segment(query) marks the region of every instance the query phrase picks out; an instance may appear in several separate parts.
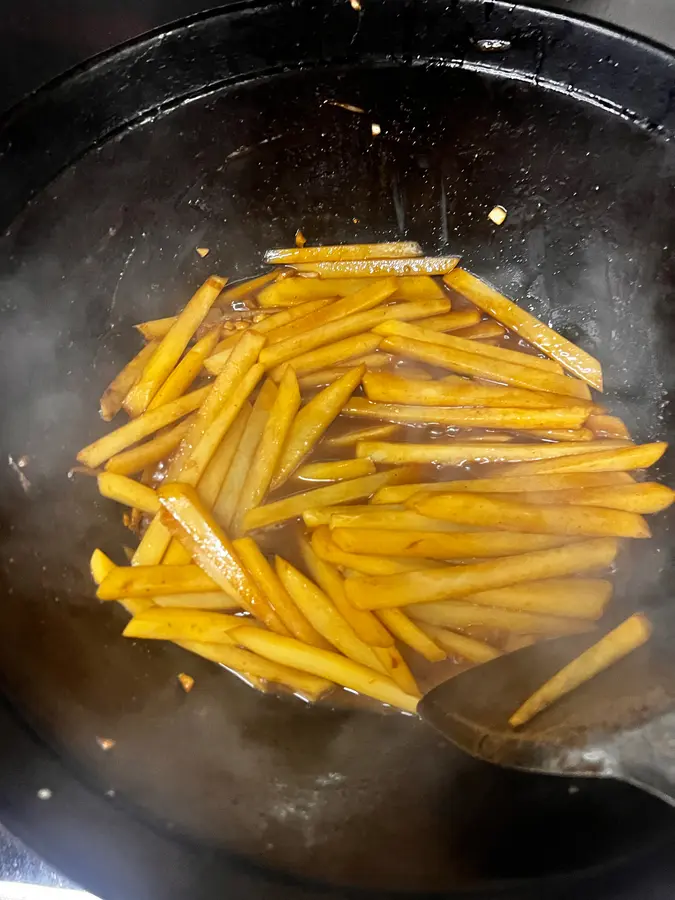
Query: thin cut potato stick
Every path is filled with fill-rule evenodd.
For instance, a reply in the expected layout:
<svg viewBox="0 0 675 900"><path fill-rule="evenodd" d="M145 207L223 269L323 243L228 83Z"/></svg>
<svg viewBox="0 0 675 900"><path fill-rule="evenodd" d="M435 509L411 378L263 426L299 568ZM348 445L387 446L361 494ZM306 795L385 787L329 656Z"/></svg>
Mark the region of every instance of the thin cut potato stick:
<svg viewBox="0 0 675 900"><path fill-rule="evenodd" d="M627 619L557 673L529 697L509 718L509 725L514 728L521 727L546 708L647 642L651 634L652 628L647 618L641 614L634 614Z"/></svg>
<svg viewBox="0 0 675 900"><path fill-rule="evenodd" d="M384 368L392 362L391 355L373 351L338 363L338 368L344 368L362 364L366 365L368 369L377 369Z"/></svg>
<svg viewBox="0 0 675 900"><path fill-rule="evenodd" d="M159 511L160 505L155 491L151 488L125 476L107 472L97 475L98 489L102 496L128 506L137 508L146 513L154 515Z"/></svg>
<svg viewBox="0 0 675 900"><path fill-rule="evenodd" d="M227 280L216 276L211 276L197 291L179 315L170 330L160 343L157 349L145 367L139 380L126 397L124 407L131 417L136 417L145 411L152 399L171 373L197 329L213 305Z"/></svg>
<svg viewBox="0 0 675 900"><path fill-rule="evenodd" d="M478 324L481 318L481 314L478 310L469 309L456 311L426 319L424 327L428 330L443 332L452 332Z"/></svg>
<svg viewBox="0 0 675 900"><path fill-rule="evenodd" d="M335 368L322 369L305 375L301 375L298 379L300 387L304 390L321 387L322 388L335 383L345 373L345 369L341 367L333 367Z"/></svg>
<svg viewBox="0 0 675 900"><path fill-rule="evenodd" d="M138 443L146 437L175 422L200 407L211 390L211 385L196 390L158 409L145 413L82 449L77 456L78 461L91 468L95 468L132 445Z"/></svg>
<svg viewBox="0 0 675 900"><path fill-rule="evenodd" d="M462 599L468 604L515 610L532 613L590 620L594 621L601 617L610 599L612 592L612 583L608 580L593 578L562 578L536 581L471 594ZM444 601L451 604L456 601Z"/></svg>
<svg viewBox="0 0 675 900"><path fill-rule="evenodd" d="M369 400L381 402L454 407L496 407L535 409L557 407L585 407L590 414L594 408L593 403L581 399L543 392L495 385L485 385L452 376L438 381L419 381L400 377L396 374L381 372L367 372L363 380L364 390Z"/></svg>
<svg viewBox="0 0 675 900"><path fill-rule="evenodd" d="M460 466L471 462L484 463L510 462L528 460L542 461L526 465L543 465L548 472L551 465L558 472L558 457L590 454L595 449L614 454L626 446L623 441L599 441L575 443L501 443L492 445L488 443L455 442L447 444L434 443L426 444L396 443L363 441L357 444L356 453L357 458L370 457L375 463L398 464L419 464L432 463L437 465ZM508 469L518 469L522 472L522 466L513 466Z"/></svg>
<svg viewBox="0 0 675 900"><path fill-rule="evenodd" d="M447 655L439 645L422 631L406 614L402 609L382 609L376 614L381 621L398 640L412 648L426 659L432 662L443 661Z"/></svg>
<svg viewBox="0 0 675 900"><path fill-rule="evenodd" d="M427 275L410 275L397 277L398 288L392 299L399 300L412 301L445 298L449 303L449 295L440 282Z"/></svg>
<svg viewBox="0 0 675 900"><path fill-rule="evenodd" d="M526 433L528 437L533 437L550 441L589 441L594 439L594 434L590 429L583 427L570 429L559 428L545 429L527 429Z"/></svg>
<svg viewBox="0 0 675 900"><path fill-rule="evenodd" d="M156 594L196 593L204 591L213 592L217 587L212 579L196 565L170 566L137 566L114 567L98 587L97 597L102 600L117 600L125 597L140 598L150 598Z"/></svg>
<svg viewBox="0 0 675 900"><path fill-rule="evenodd" d="M258 295L257 299L259 306L263 308L288 307L293 306L313 300L346 296L363 288L363 280L356 278L333 279L329 282L316 278L310 279L306 278L290 277L276 282L265 287Z"/></svg>
<svg viewBox="0 0 675 900"><path fill-rule="evenodd" d="M654 482L643 482L616 486L574 489L553 491L529 492L518 496L528 503L547 505L567 503L582 506L603 507L618 510L622 510L643 515L657 513L669 507L675 498L675 492L667 486Z"/></svg>
<svg viewBox="0 0 675 900"><path fill-rule="evenodd" d="M344 366L360 365L354 358L361 356L377 349L382 339L378 336L368 332L358 335L320 347L315 350L304 353L272 369L270 375L276 381L280 380L287 368L291 368L299 375L307 374L334 366L338 367L342 365L344 374Z"/></svg>
<svg viewBox="0 0 675 900"><path fill-rule="evenodd" d="M589 415L585 407L555 407L546 409L496 408L466 408L415 406L402 404L379 403L360 397L355 397L344 407L343 414L350 417L364 417L387 421L403 423L438 424L450 426L471 428L514 429L526 431L533 429L565 428L578 429Z"/></svg>
<svg viewBox="0 0 675 900"><path fill-rule="evenodd" d="M136 324L134 327L142 334L146 341L158 341L164 338L171 328L175 323L177 316L171 316L148 321Z"/></svg>
<svg viewBox="0 0 675 900"><path fill-rule="evenodd" d="M297 478L308 481L342 481L375 473L376 469L371 460L348 459L344 460L311 463L303 466L297 471Z"/></svg>
<svg viewBox="0 0 675 900"><path fill-rule="evenodd" d="M300 517L305 509L312 506L335 505L368 497L384 484L400 482L414 477L414 470L404 467L322 487L288 497L250 510L244 518L243 525L245 531L266 527L290 519Z"/></svg>
<svg viewBox="0 0 675 900"><path fill-rule="evenodd" d="M109 459L105 465L105 470L111 472L122 475L133 475L166 459L181 442L188 432L193 422L193 417L186 419L152 438L144 443L115 455Z"/></svg>
<svg viewBox="0 0 675 900"><path fill-rule="evenodd" d="M203 502L209 509L213 509L220 493L224 481L228 473L250 416L252 408L250 402L246 401L218 446L199 481L198 486L198 492Z"/></svg>
<svg viewBox="0 0 675 900"><path fill-rule="evenodd" d="M419 698L422 695L420 689L409 667L398 648L396 646L384 647L373 647L374 651L386 669L389 675L396 685L406 693Z"/></svg>
<svg viewBox="0 0 675 900"><path fill-rule="evenodd" d="M592 506L568 506L561 504L542 506L500 499L488 494L448 493L444 494L422 494L413 496L406 504L423 515L435 518L446 519L455 523L487 528L491 527L512 532L526 532L533 536L556 535L644 538L650 537L650 530L643 517L635 513ZM448 540L455 536L447 536Z"/></svg>
<svg viewBox="0 0 675 900"><path fill-rule="evenodd" d="M556 362L519 351L477 343L473 340L443 333L430 332L424 328L424 324L416 325L403 322L388 322L377 326L377 332L385 336L393 336L412 339L417 341L426 342L445 347L449 349L472 353L491 359L539 370L549 373L562 374L562 367Z"/></svg>
<svg viewBox="0 0 675 900"><path fill-rule="evenodd" d="M240 610L240 605L229 595L221 591L213 591L209 592L189 593L170 595L153 595L152 602L157 606L166 608L235 611Z"/></svg>
<svg viewBox="0 0 675 900"><path fill-rule="evenodd" d="M325 306L331 302L330 298L323 298L281 310L280 312L267 315L263 312L258 315L266 316L261 319L254 319L251 324L254 331L258 334L266 334L275 329L281 327ZM231 351L241 337L241 330L229 334L217 344L211 356L206 362L207 371L212 371L216 374L230 355L223 352L227 350ZM221 363L215 360L222 354Z"/></svg>
<svg viewBox="0 0 675 900"><path fill-rule="evenodd" d="M372 259L299 263L292 266L298 273L318 275L320 279L338 279L348 277L368 277L424 275L431 276L445 275L453 270L459 262L459 257L410 257L380 260Z"/></svg>
<svg viewBox="0 0 675 900"><path fill-rule="evenodd" d="M154 409L182 396L201 372L205 359L211 354L218 340L218 329L212 329L191 348L170 374L157 392L148 406L148 410Z"/></svg>
<svg viewBox="0 0 675 900"><path fill-rule="evenodd" d="M388 558L384 556L359 554L345 551L334 542L329 529L323 525L314 530L311 540L312 549L319 558L334 565L341 566L362 574L375 575L391 575L399 573L414 571L438 564L422 559L413 560Z"/></svg>
<svg viewBox="0 0 675 900"><path fill-rule="evenodd" d="M115 377L105 390L100 399L100 416L105 421L110 421L120 410L127 395L140 378L145 366L156 350L159 342L153 341L144 346L132 359Z"/></svg>
<svg viewBox="0 0 675 900"><path fill-rule="evenodd" d="M547 458L511 466L498 470L495 474L499 476L517 477L544 474L585 473L602 472L621 472L650 467L662 457L669 445L664 442L627 446L621 441L595 441L586 443L573 449L584 452L575 459L555 459ZM601 443L605 444L605 450L598 447ZM609 442L613 447L606 447Z"/></svg>
<svg viewBox="0 0 675 900"><path fill-rule="evenodd" d="M596 414L589 417L586 423L596 437L603 437L631 439L630 433L624 422L619 418L614 416L601 414Z"/></svg>
<svg viewBox="0 0 675 900"><path fill-rule="evenodd" d="M217 612L189 609L172 609L152 608L133 617L127 624L122 633L124 637L174 641L191 640L219 643L232 643L226 632L241 626L242 618Z"/></svg>
<svg viewBox="0 0 675 900"><path fill-rule="evenodd" d="M276 572L284 587L305 617L322 637L346 656L367 667L386 674L386 670L375 654L372 647L361 640L347 620L343 617L325 593L315 584L284 559L278 556L274 559Z"/></svg>
<svg viewBox="0 0 675 900"><path fill-rule="evenodd" d="M235 596L245 610L261 620L272 630L285 635L287 630L265 597L261 593L240 562L229 539L210 513L202 504L195 490L187 485L175 484L163 484L158 492L169 521L165 521L164 512L161 518L206 574L223 590Z"/></svg>
<svg viewBox="0 0 675 900"><path fill-rule="evenodd" d="M344 260L381 259L422 256L422 250L418 242L382 242L382 243L335 245L326 245L314 247L272 249L265 252L264 259L265 264L293 264L297 263Z"/></svg>
<svg viewBox="0 0 675 900"><path fill-rule="evenodd" d="M399 557L415 559L460 560L507 556L533 550L546 549L563 545L570 541L557 535L526 533L506 533L498 531L440 533L423 531L356 528L332 528L331 535L333 542L342 550L349 553Z"/></svg>
<svg viewBox="0 0 675 900"><path fill-rule="evenodd" d="M117 568L110 558L99 549L95 549L91 557L90 566L92 577L98 587L112 571ZM154 600L124 597L118 601L132 617L151 607Z"/></svg>
<svg viewBox="0 0 675 900"><path fill-rule="evenodd" d="M503 327L493 320L487 319L476 324L457 331L456 336L462 338L473 340L490 340L501 337L506 333Z"/></svg>
<svg viewBox="0 0 675 900"><path fill-rule="evenodd" d="M448 629L438 627L428 623L424 623L419 627L449 655L454 656L460 656L471 662L479 664L487 662L502 655L500 651L486 643L465 635L459 634Z"/></svg>
<svg viewBox="0 0 675 900"><path fill-rule="evenodd" d="M317 394L300 409L293 423L271 484L272 490L280 487L294 471L300 463L315 447L330 425L340 413L344 405L359 384L366 368L361 366L346 371L336 382Z"/></svg>
<svg viewBox="0 0 675 900"><path fill-rule="evenodd" d="M226 530L230 528L232 523L245 478L250 466L251 460L255 454L277 394L277 388L270 380L266 380L261 388L243 434L238 444L235 454L215 505L214 512L216 519Z"/></svg>
<svg viewBox="0 0 675 900"><path fill-rule="evenodd" d="M416 712L417 698L405 693L388 677L331 651L321 650L302 643L292 638L283 638L258 628L243 627L232 632L233 640L250 650L275 662L285 664L324 678L385 703L412 713Z"/></svg>
<svg viewBox="0 0 675 900"><path fill-rule="evenodd" d="M602 370L598 361L513 302L474 276L463 270L457 269L444 279L447 285L467 298L487 314L515 333L551 358L556 360L575 376L584 380L599 391L603 390Z"/></svg>
<svg viewBox="0 0 675 900"><path fill-rule="evenodd" d="M397 424L384 424L351 431L327 439L326 443L331 446L336 447L350 447L363 440L375 440L389 437L395 433L398 429Z"/></svg>
<svg viewBox="0 0 675 900"><path fill-rule="evenodd" d="M350 505L346 506L333 506L315 507L304 510L302 516L304 522L307 527L311 529L324 525L330 526L331 520L334 515L344 512L350 514L346 516L347 521L351 522L351 516L357 517L361 514L368 516L371 512L377 514L378 512L399 511L403 510L402 506L384 506L373 507L369 505ZM453 530L452 524L448 530ZM444 526L449 523L443 523ZM425 518L420 516L419 519Z"/></svg>
<svg viewBox="0 0 675 900"><path fill-rule="evenodd" d="M558 395L572 396L584 400L590 400L590 393L587 386L582 382L566 376L476 354L424 341L391 335L386 337L381 345L382 349L405 356L464 375L535 391L543 391Z"/></svg>
<svg viewBox="0 0 675 900"><path fill-rule="evenodd" d="M393 648L394 641L391 635L370 611L357 610L347 598L344 587L344 580L336 568L318 556L308 541L302 536L299 542L303 562L311 577L321 589L332 601L337 609L350 625L361 640L375 648Z"/></svg>
<svg viewBox="0 0 675 900"><path fill-rule="evenodd" d="M261 290L267 285L277 280L280 276L279 270L274 270L265 274L238 282L225 288L218 299L218 304L222 306L247 297Z"/></svg>
<svg viewBox="0 0 675 900"><path fill-rule="evenodd" d="M467 602L448 602L442 603L427 603L409 607L407 611L415 620L450 629L478 627L527 634L559 635L584 633L593 630L594 624L587 620L568 617L556 617L509 609L474 606Z"/></svg>
<svg viewBox="0 0 675 900"><path fill-rule="evenodd" d="M371 529L394 531L452 532L473 530L439 519L433 519L402 507L375 505L362 506L326 507L320 510L307 510L303 516L305 523L309 527L316 527L321 524L328 524L332 530L340 528ZM449 490L451 482L446 485ZM327 516L326 522L322 520Z"/></svg>
<svg viewBox="0 0 675 900"><path fill-rule="evenodd" d="M286 590L275 570L270 564L256 543L250 538L242 538L232 542L234 549L260 590L267 598L272 607L279 616L290 634L300 640L318 647L329 648L328 644L311 624Z"/></svg>
<svg viewBox="0 0 675 900"><path fill-rule="evenodd" d="M407 380L413 380L427 382L433 380L433 377L428 370L420 366L404 363L396 365L396 374Z"/></svg>
<svg viewBox="0 0 675 900"><path fill-rule="evenodd" d="M347 596L357 608L368 609L387 608L454 598L485 590L541 579L567 576L609 566L614 560L618 550L618 541L610 538L600 538L551 549L525 553L520 555L465 565L449 566L389 576L349 579L346 583Z"/></svg>

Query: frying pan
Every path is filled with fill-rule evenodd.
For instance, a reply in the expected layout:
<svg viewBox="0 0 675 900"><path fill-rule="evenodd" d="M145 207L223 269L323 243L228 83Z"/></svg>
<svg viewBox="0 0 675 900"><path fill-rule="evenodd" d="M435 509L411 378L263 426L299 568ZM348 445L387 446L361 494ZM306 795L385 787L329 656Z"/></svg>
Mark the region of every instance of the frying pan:
<svg viewBox="0 0 675 900"><path fill-rule="evenodd" d="M264 247L288 244L298 226L315 242L413 238L430 252L459 251L467 264L602 359L610 403L639 438L669 437L675 428L668 400L673 384L674 191L675 61L666 50L583 20L509 3L366 0L361 16L344 0L233 2L100 56L30 97L0 123L0 216L7 231L0 240L0 537L0 816L10 828L82 885L107 898L390 896L568 897L628 897L675 878L668 848L675 835L673 811L624 785L569 782L500 771L461 756L414 718L324 707L255 694L230 675L171 646L143 646L120 638L123 612L95 602L86 563L94 545L119 551L128 539L112 506L98 497L90 479L67 477L76 450L103 430L93 415L102 388L134 349L132 323L172 312L213 269L236 279L256 272ZM657 605L672 596L673 546L665 518L651 543L622 562L617 609L647 595ZM498 202L510 211L505 227L494 228L486 214ZM198 687L187 697L175 684L179 671L190 671ZM103 752L96 737L114 738L115 748ZM351 113L331 101L352 103L367 112ZM672 456L657 475L672 476ZM203 262L194 247L212 248Z"/></svg>

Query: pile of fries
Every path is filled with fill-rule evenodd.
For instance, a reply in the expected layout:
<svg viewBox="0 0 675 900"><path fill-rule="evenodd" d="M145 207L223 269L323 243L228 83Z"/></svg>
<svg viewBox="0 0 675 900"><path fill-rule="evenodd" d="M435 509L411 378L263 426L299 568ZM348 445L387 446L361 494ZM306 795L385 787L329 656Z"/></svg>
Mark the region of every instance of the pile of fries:
<svg viewBox="0 0 675 900"><path fill-rule="evenodd" d="M539 639L595 629L610 599L613 584L606 577L623 539L651 536L643 514L658 513L674 501L670 488L631 475L657 462L666 444L635 445L622 421L610 414L590 389L603 390L599 362L456 264L457 257L425 258L416 243L284 248L265 255L270 272L232 287L221 277L210 276L177 316L137 325L147 343L102 394L101 415L107 422L123 410L130 420L80 451L78 461L97 474L101 494L130 508L125 521L143 535L128 566L117 566L98 548L90 563L100 599L121 602L131 615L125 637L168 640L234 671L260 691L272 684L314 701L340 686L414 714L421 693L414 674L419 659L479 664ZM635 616L609 634L514 715L511 724L522 725L549 702L645 641L650 630L644 616Z"/></svg>

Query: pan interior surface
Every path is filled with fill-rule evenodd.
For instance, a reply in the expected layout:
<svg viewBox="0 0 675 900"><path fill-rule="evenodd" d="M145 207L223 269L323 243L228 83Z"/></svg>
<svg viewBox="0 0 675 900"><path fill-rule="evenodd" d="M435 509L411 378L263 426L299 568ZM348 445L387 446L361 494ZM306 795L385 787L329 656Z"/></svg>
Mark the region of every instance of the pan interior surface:
<svg viewBox="0 0 675 900"><path fill-rule="evenodd" d="M411 717L318 707L255 693L231 676L175 647L122 640L123 611L95 601L88 570L89 552L99 545L122 561L127 536L116 507L98 497L93 479L67 477L77 450L104 431L95 417L101 390L137 348L132 324L173 313L212 270L234 279L257 272L265 248L289 245L300 227L311 243L413 238L430 253L460 252L466 264L601 359L606 375L608 403L640 440L672 438L673 338L675 151L665 131L602 103L536 81L537 55L564 21L555 15L496 7L491 21L479 4L460 4L453 14L465 23L466 41L523 27L513 52L525 54L534 77L525 79L505 65L443 65L433 35L445 5L429 3L416 21L419 57L403 45L407 4L396 4L392 39L402 52L385 56L364 12L362 19L335 12L347 59L317 60L302 48L312 36L295 30L296 63L248 60L250 23L227 13L172 31L166 59L143 70L142 49L132 47L55 88L51 100L38 97L51 126L87 77L93 104L78 136L51 133L63 167L57 174L35 150L16 160L32 114L30 105L6 124L0 180L20 212L0 242L0 370L5 388L0 415L0 680L11 704L76 777L150 828L216 856L240 856L266 868L317 882L375 890L456 891L500 885L521 898L543 878L611 866L673 840L675 816L666 806L622 784L566 781L497 770L464 757ZM666 600L673 559L666 520L651 543L620 562L619 602L635 603L635 595ZM258 40L273 43L281 12L246 6L245 13L260 17ZM202 63L220 42L233 41L229 72ZM140 70L152 99L124 108ZM184 670L196 678L196 690L185 696L174 677ZM486 215L498 203L508 211L506 225L496 229ZM102 77L117 80L118 93L94 90ZM529 16L541 34L524 39ZM672 476L672 457L667 457L658 475ZM99 737L115 739L113 750L101 751ZM211 249L203 261L194 250Z"/></svg>

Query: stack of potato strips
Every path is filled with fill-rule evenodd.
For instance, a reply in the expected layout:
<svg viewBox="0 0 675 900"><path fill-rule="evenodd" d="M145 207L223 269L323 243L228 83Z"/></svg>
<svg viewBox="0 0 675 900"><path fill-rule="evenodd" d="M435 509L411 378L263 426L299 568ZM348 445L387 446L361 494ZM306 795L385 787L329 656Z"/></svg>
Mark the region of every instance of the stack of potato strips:
<svg viewBox="0 0 675 900"><path fill-rule="evenodd" d="M101 494L130 508L125 521L142 535L129 566L117 566L98 548L90 561L100 600L118 600L132 616L123 633L126 637L168 640L240 674L261 691L272 683L312 701L341 686L412 713L421 694L415 676L421 660L480 664L539 639L592 630L601 618L613 591L607 576L623 539L645 539L651 535L644 515L661 511L674 500L669 487L633 475L657 462L666 444L635 445L622 421L608 413L595 391L603 390L599 362L459 266L457 257L425 258L415 242L285 248L265 254L272 271L231 287L221 277L210 276L178 315L137 325L147 343L103 393L100 414L107 421L124 411L129 421L82 449L77 460L97 473ZM634 616L595 645L602 649L557 682L512 721L520 726L549 702L645 641L650 628L642 616Z"/></svg>

